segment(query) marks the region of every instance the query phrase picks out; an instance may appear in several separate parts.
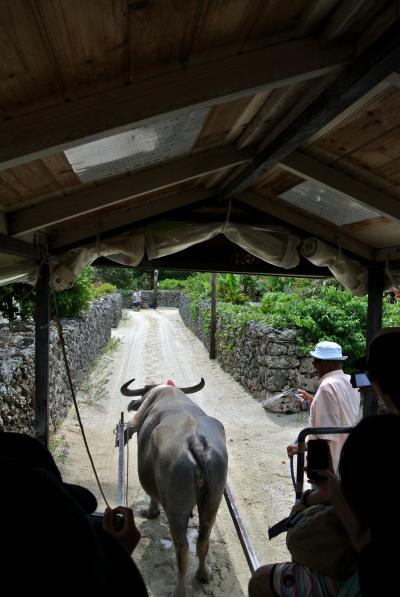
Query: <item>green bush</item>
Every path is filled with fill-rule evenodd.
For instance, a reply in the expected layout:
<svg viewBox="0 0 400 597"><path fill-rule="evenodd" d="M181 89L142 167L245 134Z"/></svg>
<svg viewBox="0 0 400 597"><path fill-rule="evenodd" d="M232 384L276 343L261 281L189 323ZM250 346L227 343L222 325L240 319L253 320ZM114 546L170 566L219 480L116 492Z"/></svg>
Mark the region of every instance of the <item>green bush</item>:
<svg viewBox="0 0 400 597"><path fill-rule="evenodd" d="M365 352L365 340L366 334L368 301L367 297L353 297L349 291L337 288L333 285L322 285L318 292L310 292L309 287L303 295L296 293L291 294L279 292L264 294L262 301L262 310L270 324L278 329L293 328L301 330L300 341L304 351L308 351L311 345L322 340L328 340L337 342L343 347L343 353L350 356L346 364L348 369L352 368L354 361ZM400 304L392 305L384 298L383 311L383 326L400 325Z"/></svg>
<svg viewBox="0 0 400 597"><path fill-rule="evenodd" d="M242 276L231 274L220 274L217 278L217 293L220 300L236 304L242 304L251 298L243 292Z"/></svg>
<svg viewBox="0 0 400 597"><path fill-rule="evenodd" d="M147 289L153 289L153 274L150 272L138 270L134 268L122 267L93 267L93 278L100 283L109 283L114 285L118 289L124 290Z"/></svg>
<svg viewBox="0 0 400 597"><path fill-rule="evenodd" d="M93 300L99 299L100 298L108 294L112 294L116 292L117 289L116 286L110 283L108 283L98 284L98 283L91 286L91 296Z"/></svg>
<svg viewBox="0 0 400 597"><path fill-rule="evenodd" d="M71 287L63 291L55 293L58 307L59 318L70 318L79 316L81 311L89 308L92 297L92 268L89 266L83 268L80 274Z"/></svg>
<svg viewBox="0 0 400 597"><path fill-rule="evenodd" d="M24 321L34 318L36 296L34 287L29 284L11 284L0 287L0 315L13 322L18 316Z"/></svg>
<svg viewBox="0 0 400 597"><path fill-rule="evenodd" d="M159 284L159 288L162 290L182 290L184 287L184 280L180 279L172 279L168 279L160 280Z"/></svg>
<svg viewBox="0 0 400 597"><path fill-rule="evenodd" d="M277 329L296 329L300 331L299 343L305 354L317 341L328 340L338 342L349 357L345 364L347 370L353 368L355 359L365 353L365 344L368 302L367 297L354 297L335 280L312 280L284 277L259 276L254 283L245 276L226 274L219 274L217 287L218 295L217 311L218 315L218 339L220 350L232 350L237 338L241 336L248 322L259 322ZM199 303L203 300L209 300L211 293L211 274L196 274L184 281L184 291L192 297L191 314L193 321L198 317ZM390 304L387 298L383 300L383 326L400 326L400 303ZM256 292L262 295L261 308L240 304L247 290L249 296ZM204 312L203 325L208 334L210 321L209 312Z"/></svg>

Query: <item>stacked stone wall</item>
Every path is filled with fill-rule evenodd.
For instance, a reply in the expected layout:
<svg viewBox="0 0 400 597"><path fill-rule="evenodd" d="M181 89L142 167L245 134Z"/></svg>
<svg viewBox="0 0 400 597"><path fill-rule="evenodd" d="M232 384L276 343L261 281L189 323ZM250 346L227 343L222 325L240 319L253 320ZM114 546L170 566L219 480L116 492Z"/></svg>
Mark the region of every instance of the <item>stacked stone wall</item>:
<svg viewBox="0 0 400 597"><path fill-rule="evenodd" d="M270 396L289 388L300 387L314 393L318 384L311 358L303 354L298 344L298 330L278 330L264 324L253 322L248 322L241 336L233 336L228 340L229 347L223 346L218 342L219 332L223 331L226 339L226 321L217 320L217 332L216 357L222 368L230 374L257 399L261 401ZM205 315L209 313L210 307L209 301L200 303L198 310L192 310L190 297L181 293L179 309L183 321L203 343L209 349L209 335L205 325Z"/></svg>
<svg viewBox="0 0 400 597"><path fill-rule="evenodd" d="M159 290L157 293L157 306L162 307L173 307L178 308L179 306L181 292L174 290ZM142 308L152 308L155 304L155 292L152 290L141 290L142 304ZM123 306L126 308L133 308L133 295L134 291L124 291L124 302Z"/></svg>
<svg viewBox="0 0 400 597"><path fill-rule="evenodd" d="M34 426L35 352L34 326L32 322L16 322L9 324L0 324L0 424L7 430L33 433ZM89 310L82 313L80 318L64 320L62 322L68 358L74 384L78 387L92 366L96 358L111 338L111 328L117 326L122 315L122 296L117 293L102 298L94 302ZM67 413L72 401L57 333L55 326L51 322L50 331L49 388L49 419L53 430Z"/></svg>

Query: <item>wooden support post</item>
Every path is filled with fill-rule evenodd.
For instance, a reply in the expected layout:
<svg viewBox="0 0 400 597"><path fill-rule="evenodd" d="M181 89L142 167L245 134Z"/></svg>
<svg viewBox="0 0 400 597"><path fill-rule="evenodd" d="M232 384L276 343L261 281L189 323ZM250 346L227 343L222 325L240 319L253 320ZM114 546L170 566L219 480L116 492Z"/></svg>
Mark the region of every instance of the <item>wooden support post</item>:
<svg viewBox="0 0 400 597"><path fill-rule="evenodd" d="M210 337L210 352L209 350L210 359L216 359L216 315L217 293L217 273L212 273L211 291L211 314Z"/></svg>
<svg viewBox="0 0 400 597"><path fill-rule="evenodd" d="M49 267L46 263L41 266L36 292L35 334L35 437L47 447L48 443L48 392L49 370L49 331L50 309L49 272Z"/></svg>
<svg viewBox="0 0 400 597"><path fill-rule="evenodd" d="M158 271L156 268L153 273L153 285L154 297L154 301L153 306L155 310L158 306Z"/></svg>
<svg viewBox="0 0 400 597"><path fill-rule="evenodd" d="M375 334L382 328L383 289L384 283L384 268L382 264L374 265L369 268L368 277L368 304L367 327L367 334L366 339L367 349ZM363 390L362 395L364 400L363 413L364 417L373 415L377 413L378 399L373 389Z"/></svg>

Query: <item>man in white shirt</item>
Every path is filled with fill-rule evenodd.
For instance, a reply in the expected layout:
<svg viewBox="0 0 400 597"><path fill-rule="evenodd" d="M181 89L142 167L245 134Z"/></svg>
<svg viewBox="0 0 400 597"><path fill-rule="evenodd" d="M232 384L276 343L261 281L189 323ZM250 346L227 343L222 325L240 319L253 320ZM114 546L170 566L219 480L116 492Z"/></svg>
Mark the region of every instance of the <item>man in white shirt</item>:
<svg viewBox="0 0 400 597"><path fill-rule="evenodd" d="M137 288L134 293L132 298L133 300L133 304L134 308L139 309L141 305L141 294L139 290Z"/></svg>
<svg viewBox="0 0 400 597"><path fill-rule="evenodd" d="M338 343L324 341L317 344L310 354L313 358L313 364L319 377L319 387L314 397L304 390L297 390L301 397L310 404L309 427L352 427L359 421L360 398L359 391L351 387L350 376L345 374L342 369L342 362L348 358L342 355L342 348ZM324 439L328 441L331 452L334 471L337 472L341 450L347 436L346 434L328 435L322 435L310 436L310 438ZM292 444L287 447L288 456L291 457L298 452L297 444Z"/></svg>

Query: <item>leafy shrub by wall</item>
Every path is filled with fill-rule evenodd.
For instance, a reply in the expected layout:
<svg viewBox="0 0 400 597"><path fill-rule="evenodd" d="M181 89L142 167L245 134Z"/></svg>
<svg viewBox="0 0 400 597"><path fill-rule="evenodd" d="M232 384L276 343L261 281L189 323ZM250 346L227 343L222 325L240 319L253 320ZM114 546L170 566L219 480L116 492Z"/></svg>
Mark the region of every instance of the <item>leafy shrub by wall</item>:
<svg viewBox="0 0 400 597"><path fill-rule="evenodd" d="M319 340L329 340L338 342L349 357L345 364L347 370L353 369L355 359L365 353L365 344L368 301L367 297L355 297L333 280L326 281L299 279L289 279L264 277L259 279L257 289L263 288L261 308L238 304L238 298L243 291L244 276L219 275L223 283L218 283L218 338L219 350L226 352L233 351L237 337L241 337L247 324L251 322L258 322L279 330L292 329L301 331L298 337L299 346L305 354ZM199 320L199 305L210 300L211 274L197 274L184 281L184 290L191 298L190 309L192 321ZM383 304L383 326L400 326L400 302L391 304L385 296ZM209 335L210 317L209 309L202 309L200 318L204 336ZM225 301L221 302L221 293ZM232 302L226 302L229 297ZM241 288L238 282L243 283Z"/></svg>
<svg viewBox="0 0 400 597"><path fill-rule="evenodd" d="M56 292L56 299L58 307L59 316L62 318L70 318L78 316L82 310L88 310L92 297L92 270L89 266L84 268L83 268L80 274L71 287L61 292Z"/></svg>
<svg viewBox="0 0 400 597"><path fill-rule="evenodd" d="M91 296L93 300L95 300L104 296L108 294L112 294L116 292L117 289L116 286L110 283L105 283L101 284L102 283L98 284L92 285L91 290Z"/></svg>

